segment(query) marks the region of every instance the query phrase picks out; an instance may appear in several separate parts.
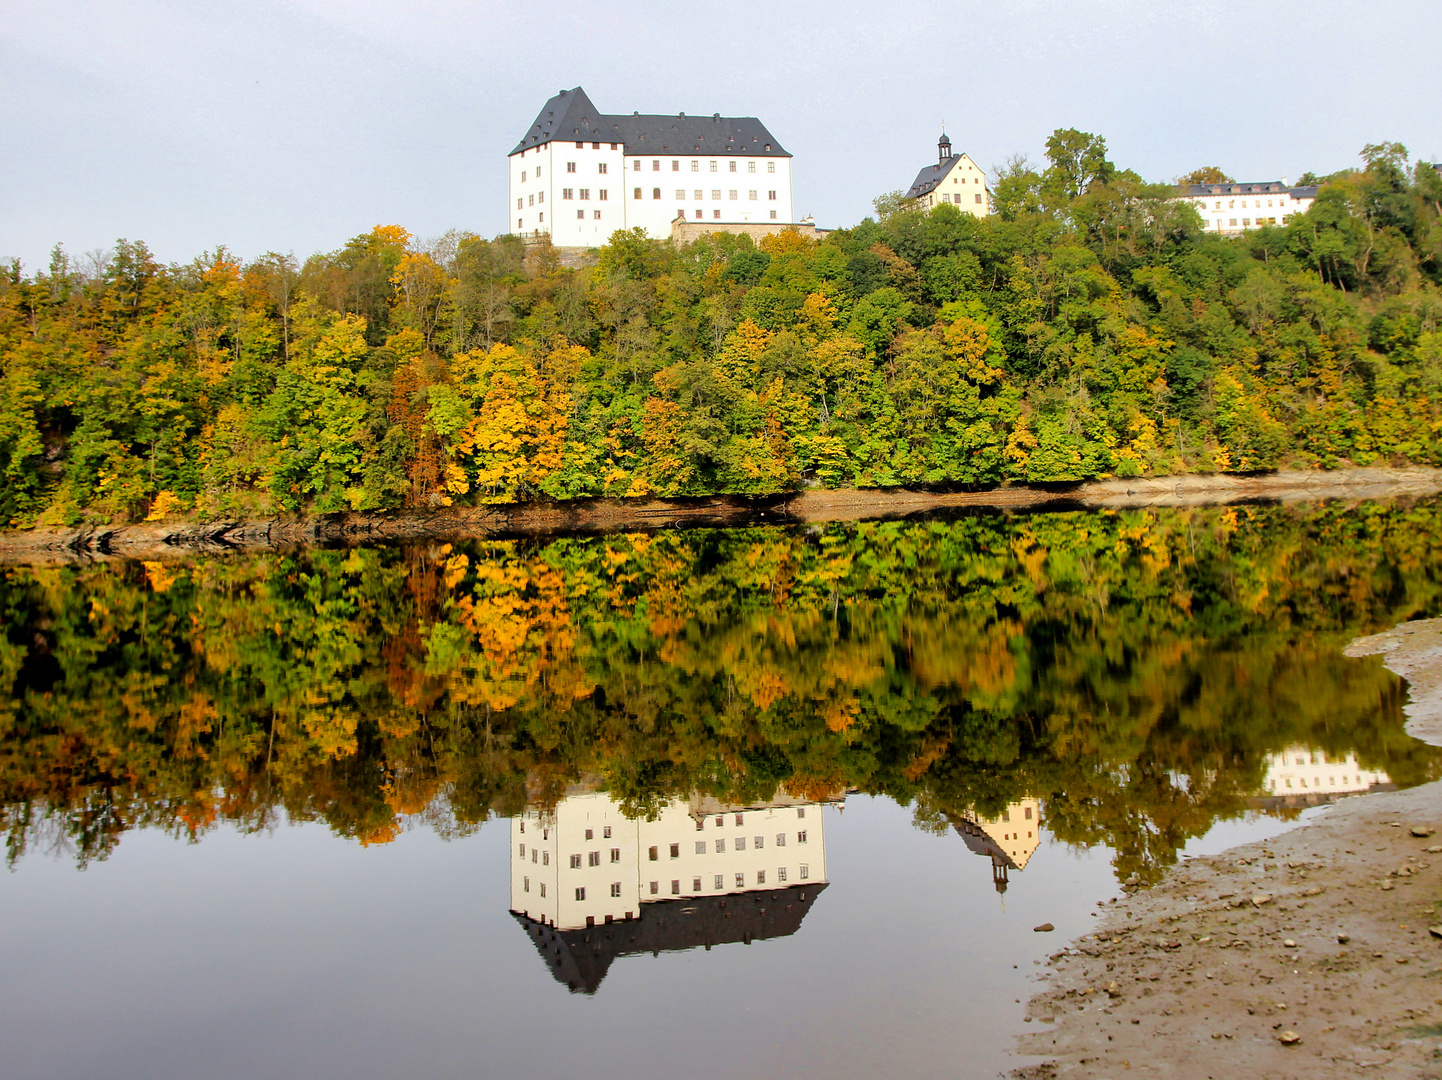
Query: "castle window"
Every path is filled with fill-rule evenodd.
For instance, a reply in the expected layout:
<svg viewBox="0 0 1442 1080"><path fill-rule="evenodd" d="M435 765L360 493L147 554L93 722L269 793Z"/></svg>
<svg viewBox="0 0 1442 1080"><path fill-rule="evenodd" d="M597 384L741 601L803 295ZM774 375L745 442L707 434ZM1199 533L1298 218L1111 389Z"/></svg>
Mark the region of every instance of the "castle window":
<svg viewBox="0 0 1442 1080"><path fill-rule="evenodd" d="M697 841L695 844L695 854L706 854L707 848L705 841Z"/></svg>
<svg viewBox="0 0 1442 1080"><path fill-rule="evenodd" d="M531 891L530 890L529 876L523 878L523 891L527 892Z"/></svg>
<svg viewBox="0 0 1442 1080"><path fill-rule="evenodd" d="M718 162L715 160L711 160L709 164L709 171L714 172L718 172Z"/></svg>
<svg viewBox="0 0 1442 1080"><path fill-rule="evenodd" d="M635 187L633 190L633 199L639 200L643 198L643 191L641 187Z"/></svg>
<svg viewBox="0 0 1442 1080"><path fill-rule="evenodd" d="M694 212L694 218L698 220L702 218L704 212L698 208Z"/></svg>
<svg viewBox="0 0 1442 1080"><path fill-rule="evenodd" d="M610 859L611 863L619 863L621 860L621 851L617 848L612 848L610 851Z"/></svg>
<svg viewBox="0 0 1442 1080"><path fill-rule="evenodd" d="M775 173L776 170L774 161L768 161L767 165L767 169L768 173Z"/></svg>
<svg viewBox="0 0 1442 1080"><path fill-rule="evenodd" d="M674 878L671 882L671 891L672 895L679 895L680 891L680 881Z"/></svg>
<svg viewBox="0 0 1442 1080"><path fill-rule="evenodd" d="M699 171L699 161L693 159L690 164L691 166L691 171L695 172Z"/></svg>
<svg viewBox="0 0 1442 1080"><path fill-rule="evenodd" d="M527 171L523 170L520 177L522 182L525 182L527 179Z"/></svg>
<svg viewBox="0 0 1442 1080"><path fill-rule="evenodd" d="M982 203L983 199L982 195L979 193L975 195L975 203L980 204Z"/></svg>
<svg viewBox="0 0 1442 1080"><path fill-rule="evenodd" d="M748 193L748 199L752 201L757 200L758 196L757 190L751 189Z"/></svg>
<svg viewBox="0 0 1442 1080"><path fill-rule="evenodd" d="M532 196L528 196L528 205L534 205L535 201L535 195L530 195Z"/></svg>
<svg viewBox="0 0 1442 1080"><path fill-rule="evenodd" d="M602 162L598 164L598 174L608 174L608 163Z"/></svg>
<svg viewBox="0 0 1442 1080"><path fill-rule="evenodd" d="M582 200L589 200L590 196L590 189L579 189L579 198Z"/></svg>
<svg viewBox="0 0 1442 1080"><path fill-rule="evenodd" d="M676 200L684 200L686 196L684 189L676 189ZM698 823L698 829L702 827L701 823Z"/></svg>
<svg viewBox="0 0 1442 1080"><path fill-rule="evenodd" d="M778 847L785 846L786 838L784 833L779 833L776 837L776 844Z"/></svg>
<svg viewBox="0 0 1442 1080"><path fill-rule="evenodd" d="M585 213L584 209L577 209L577 220L584 220Z"/></svg>
<svg viewBox="0 0 1442 1080"><path fill-rule="evenodd" d="M633 171L641 171L642 164L640 159L635 159L633 165Z"/></svg>
<svg viewBox="0 0 1442 1080"><path fill-rule="evenodd" d="M598 142L592 142L592 149L595 149L599 150L601 148L601 144Z"/></svg>
<svg viewBox="0 0 1442 1080"><path fill-rule="evenodd" d="M653 188L653 193L652 197L654 200L658 200L662 198L661 190L658 186L657 188Z"/></svg>
<svg viewBox="0 0 1442 1080"><path fill-rule="evenodd" d="M714 888L719 891L724 889L724 875L718 874L714 876Z"/></svg>
<svg viewBox="0 0 1442 1080"><path fill-rule="evenodd" d="M649 890L651 895L657 895L659 891L659 882L651 880Z"/></svg>
<svg viewBox="0 0 1442 1080"><path fill-rule="evenodd" d="M757 885L764 885L766 881L766 873L763 869L757 872Z"/></svg>
<svg viewBox="0 0 1442 1080"><path fill-rule="evenodd" d="M800 830L797 835L797 843L807 843L807 830Z"/></svg>
<svg viewBox="0 0 1442 1080"><path fill-rule="evenodd" d="M718 853L725 853L725 846L726 840L718 838L715 842L715 851Z"/></svg>
<svg viewBox="0 0 1442 1080"><path fill-rule="evenodd" d="M579 869L582 865L582 856L579 854L572 854L570 857L570 867L574 869Z"/></svg>
<svg viewBox="0 0 1442 1080"><path fill-rule="evenodd" d="M718 208L713 211L713 218L718 220L722 217L721 212Z"/></svg>
<svg viewBox="0 0 1442 1080"><path fill-rule="evenodd" d="M674 843L669 846L670 858L679 858L679 844Z"/></svg>
<svg viewBox="0 0 1442 1080"><path fill-rule="evenodd" d="M611 896L618 899L621 895L621 882L616 882L611 884Z"/></svg>
<svg viewBox="0 0 1442 1080"><path fill-rule="evenodd" d="M563 188L563 200L569 200L573 199L573 193L574 189L568 188Z"/></svg>
<svg viewBox="0 0 1442 1080"><path fill-rule="evenodd" d="M579 887L575 889L575 900L579 902L584 902L586 897L586 891L584 887Z"/></svg>
<svg viewBox="0 0 1442 1080"><path fill-rule="evenodd" d="M535 172L537 179L539 179L542 175L542 168L539 166L537 166Z"/></svg>
<svg viewBox="0 0 1442 1080"><path fill-rule="evenodd" d="M542 866L549 866L549 851L542 851Z"/></svg>
<svg viewBox="0 0 1442 1080"><path fill-rule="evenodd" d="M526 852L524 843L519 845L519 856L524 859Z"/></svg>
<svg viewBox="0 0 1442 1080"><path fill-rule="evenodd" d="M599 210L595 210L593 213L593 218L596 220L600 220L602 216L602 212Z"/></svg>
<svg viewBox="0 0 1442 1080"><path fill-rule="evenodd" d="M598 199L602 201L608 200L608 189L600 189L598 193Z"/></svg>
<svg viewBox="0 0 1442 1080"><path fill-rule="evenodd" d="M546 898L546 883L540 883L539 890L541 898Z"/></svg>
<svg viewBox="0 0 1442 1080"><path fill-rule="evenodd" d="M614 142L610 144L610 149L614 151L618 149L618 144Z"/></svg>
<svg viewBox="0 0 1442 1080"><path fill-rule="evenodd" d="M734 201L738 199L738 193L736 189L729 189L728 196L730 200Z"/></svg>
<svg viewBox="0 0 1442 1080"><path fill-rule="evenodd" d="M546 192L542 191L537 194L537 202L543 204L545 200L545 193Z"/></svg>
<svg viewBox="0 0 1442 1080"><path fill-rule="evenodd" d="M652 846L648 849L649 861L658 861L658 847Z"/></svg>
<svg viewBox="0 0 1442 1080"><path fill-rule="evenodd" d="M694 189L694 198L697 202L704 198L704 191L701 189Z"/></svg>
<svg viewBox="0 0 1442 1080"><path fill-rule="evenodd" d="M777 194L776 190L768 190L768 199L773 201L777 199Z"/></svg>
<svg viewBox="0 0 1442 1080"><path fill-rule="evenodd" d="M699 893L702 887L702 879L699 877L694 877L693 882L692 891Z"/></svg>
<svg viewBox="0 0 1442 1080"><path fill-rule="evenodd" d="M756 849L760 849L764 847L764 836L757 836L753 838L753 847Z"/></svg>
<svg viewBox="0 0 1442 1080"><path fill-rule="evenodd" d="M808 864L801 864L799 868L799 876L800 880L808 880L809 876L809 868Z"/></svg>
<svg viewBox="0 0 1442 1080"><path fill-rule="evenodd" d="M523 228L523 219L518 218L517 229L519 230Z"/></svg>
<svg viewBox="0 0 1442 1080"><path fill-rule="evenodd" d="M737 164L735 160L731 160L729 163L729 171L733 173L737 171Z"/></svg>
<svg viewBox="0 0 1442 1080"><path fill-rule="evenodd" d="M660 171L661 164L659 159L653 159L652 164L652 171Z"/></svg>
<svg viewBox="0 0 1442 1080"><path fill-rule="evenodd" d="M783 883L787 881L787 870L784 868L778 868L777 879L779 883Z"/></svg>
<svg viewBox="0 0 1442 1080"><path fill-rule="evenodd" d="M522 209L524 206L524 201L522 197L518 197L517 202L518 209Z"/></svg>
<svg viewBox="0 0 1442 1080"><path fill-rule="evenodd" d="M746 837L737 837L734 843L734 848L737 852L746 850Z"/></svg>
<svg viewBox="0 0 1442 1080"><path fill-rule="evenodd" d="M721 189L712 189L711 194L711 199L718 202L721 198Z"/></svg>
<svg viewBox="0 0 1442 1080"><path fill-rule="evenodd" d="M672 171L680 171L680 164L679 159L672 159Z"/></svg>
<svg viewBox="0 0 1442 1080"><path fill-rule="evenodd" d="M747 170L750 173L756 173L756 161L748 161L747 164L748 167Z"/></svg>
<svg viewBox="0 0 1442 1080"><path fill-rule="evenodd" d="M589 866L595 867L600 865L600 851L592 851L587 853Z"/></svg>
<svg viewBox="0 0 1442 1080"><path fill-rule="evenodd" d="M737 889L744 888L745 882L744 873L738 872L735 876Z"/></svg>
<svg viewBox="0 0 1442 1080"><path fill-rule="evenodd" d="M576 141L576 148L582 149L586 146L583 141Z"/></svg>

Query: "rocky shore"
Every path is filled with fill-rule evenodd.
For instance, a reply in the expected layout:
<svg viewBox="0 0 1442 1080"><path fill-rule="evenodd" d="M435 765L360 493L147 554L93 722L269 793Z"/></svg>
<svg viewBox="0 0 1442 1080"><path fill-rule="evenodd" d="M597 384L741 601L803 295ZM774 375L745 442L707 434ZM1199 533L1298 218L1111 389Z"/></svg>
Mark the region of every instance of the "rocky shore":
<svg viewBox="0 0 1442 1080"><path fill-rule="evenodd" d="M100 558L157 559L184 557L202 551L286 549L310 545L339 546L377 543L764 524L805 524L866 519L895 519L928 514L1080 508L1134 508L1339 499L1356 500L1431 496L1442 492L1442 468L1351 468L1328 471L1287 471L1262 474L1167 477L1034 486L1002 486L973 492L911 489L815 489L769 497L720 496L688 499L604 499L443 508L439 510L273 517L253 520L171 521L61 529L43 528L0 532L0 563L50 562Z"/></svg>
<svg viewBox="0 0 1442 1080"><path fill-rule="evenodd" d="M1270 841L1183 863L1155 887L1105 904L1097 929L1051 957L1046 988L1029 1002L1025 1020L1037 1028L1021 1037L1019 1050L1043 1060L1014 1071L1016 1078L1154 1076L1184 1080L1231 1077L1442 1077L1442 781L1417 788L1346 798L1315 820ZM1349 655L1383 654L1388 666L1411 680L1407 730L1424 739L1442 733L1442 620L1425 620L1352 643Z"/></svg>

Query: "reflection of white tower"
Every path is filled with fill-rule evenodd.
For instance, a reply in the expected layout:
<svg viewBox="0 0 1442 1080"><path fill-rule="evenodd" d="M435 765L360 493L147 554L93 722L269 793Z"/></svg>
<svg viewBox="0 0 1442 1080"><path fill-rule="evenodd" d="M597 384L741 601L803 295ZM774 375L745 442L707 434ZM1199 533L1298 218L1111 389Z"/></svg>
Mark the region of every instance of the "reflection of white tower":
<svg viewBox="0 0 1442 1080"><path fill-rule="evenodd" d="M1040 804L1037 798L1026 798L1008 805L996 818L984 818L971 811L963 813L962 820L953 825L975 854L991 857L993 868L993 882L998 892L1006 892L1009 870L1022 871L1039 844Z"/></svg>
<svg viewBox="0 0 1442 1080"><path fill-rule="evenodd" d="M550 812L528 811L511 820L511 911L523 922L558 979L576 990L594 991L614 955L776 937L794 932L812 900L827 885L822 804L782 798L743 807L697 798L667 802L655 821L627 819L613 799L601 792L587 791L567 796Z"/></svg>
<svg viewBox="0 0 1442 1080"><path fill-rule="evenodd" d="M1375 786L1389 784L1391 779L1385 772L1361 768L1354 752L1338 757L1298 745L1268 756L1263 788L1264 795L1285 798L1325 799L1331 796L1367 791Z"/></svg>

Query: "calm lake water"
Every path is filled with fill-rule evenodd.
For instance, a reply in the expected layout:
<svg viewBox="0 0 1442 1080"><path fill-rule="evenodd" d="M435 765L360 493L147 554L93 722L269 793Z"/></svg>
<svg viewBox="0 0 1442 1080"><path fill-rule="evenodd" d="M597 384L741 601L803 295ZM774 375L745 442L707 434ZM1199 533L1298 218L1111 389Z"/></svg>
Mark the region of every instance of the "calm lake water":
<svg viewBox="0 0 1442 1080"><path fill-rule="evenodd" d="M1180 858L1271 834L1340 794L1436 778L1442 755L1403 733L1404 686L1376 660L1342 656L1353 636L1442 612L1442 506L1428 503L1003 516L199 558L190 562L5 569L0 575L0 673L12 690L0 707L0 809L10 870L0 876L0 1073L7 1077L599 1077L992 1076L1006 1065L1042 959L1080 932L1123 882L1153 880Z"/></svg>

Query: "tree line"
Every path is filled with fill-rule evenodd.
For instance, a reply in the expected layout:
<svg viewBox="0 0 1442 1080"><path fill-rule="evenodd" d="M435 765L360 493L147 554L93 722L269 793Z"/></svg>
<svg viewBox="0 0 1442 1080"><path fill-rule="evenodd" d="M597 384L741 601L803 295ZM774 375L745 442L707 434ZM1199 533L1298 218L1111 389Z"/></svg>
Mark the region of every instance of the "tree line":
<svg viewBox="0 0 1442 1080"><path fill-rule="evenodd" d="M1065 129L1049 139L1045 166L1014 159L999 171L993 216L977 220L946 204L926 214L894 195L877 199L878 216L815 241L789 231L760 241L721 233L683 246L617 231L589 267L567 269L548 246L458 232L422 243L398 226L378 226L329 254L242 259L221 248L185 265L163 266L137 241L78 260L57 247L46 271L0 273L0 522L14 526L302 511L371 510L541 498L779 492L809 485L995 484L1198 471L1442 461L1442 176L1393 143L1367 146L1360 167L1325 177L1308 213L1233 239L1207 233L1171 184L1152 184L1110 162L1103 138Z"/></svg>

